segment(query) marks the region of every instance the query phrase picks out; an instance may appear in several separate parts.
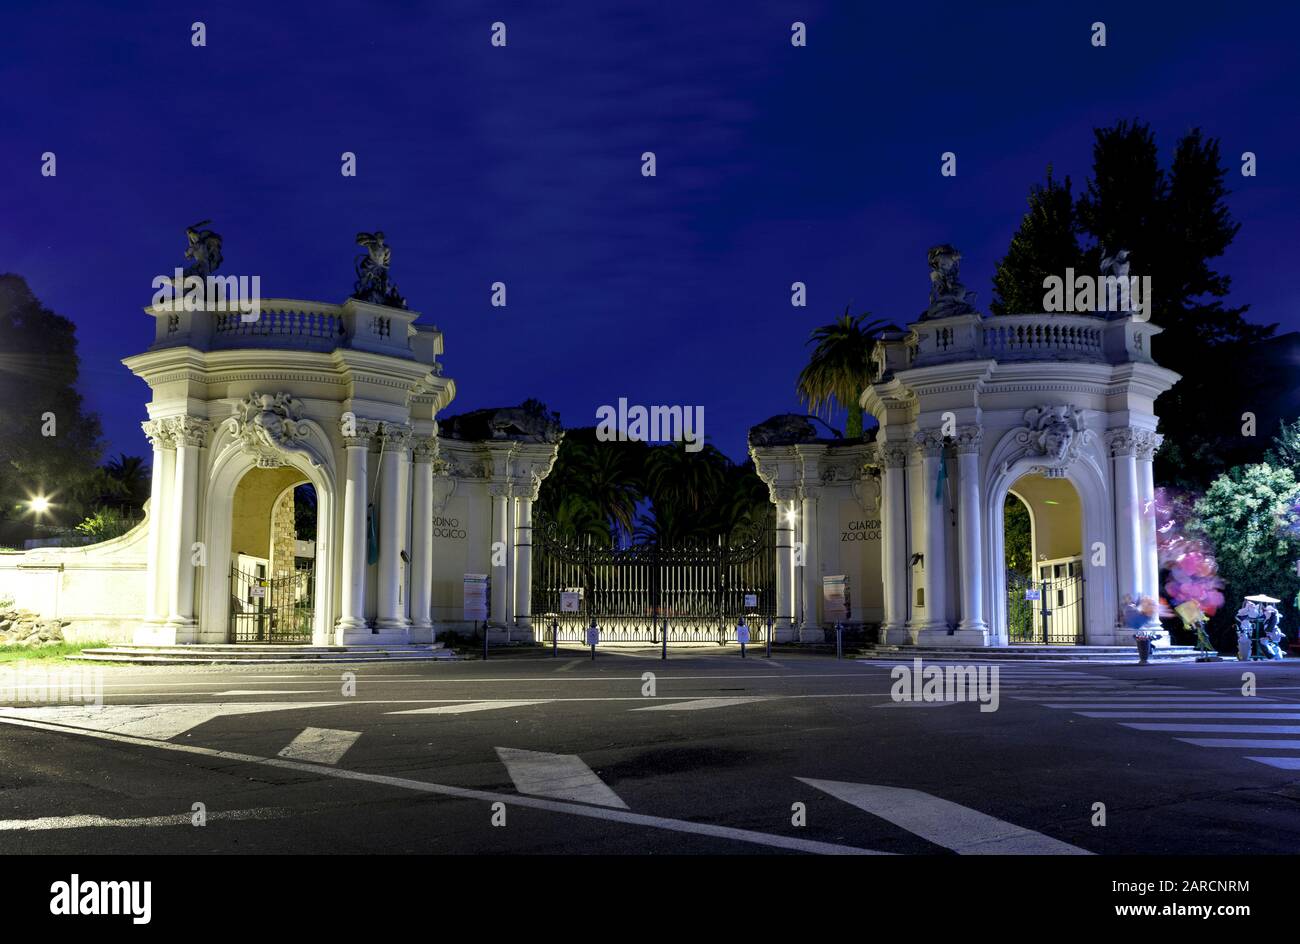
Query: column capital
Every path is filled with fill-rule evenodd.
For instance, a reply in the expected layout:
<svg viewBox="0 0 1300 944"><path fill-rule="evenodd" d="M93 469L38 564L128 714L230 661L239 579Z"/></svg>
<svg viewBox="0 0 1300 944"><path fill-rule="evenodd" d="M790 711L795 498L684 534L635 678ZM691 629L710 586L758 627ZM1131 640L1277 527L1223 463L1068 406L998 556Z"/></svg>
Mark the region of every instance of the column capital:
<svg viewBox="0 0 1300 944"><path fill-rule="evenodd" d="M176 447L183 447L200 448L206 446L211 429L211 423L204 419L187 415L166 418L160 421L164 425L165 431L163 435Z"/></svg>
<svg viewBox="0 0 1300 944"><path fill-rule="evenodd" d="M439 458L439 445L437 437L432 437L415 437L413 441L413 459L416 464L432 463Z"/></svg>
<svg viewBox="0 0 1300 944"><path fill-rule="evenodd" d="M1154 454L1160 447L1164 439L1163 435L1150 431L1139 431L1136 446L1138 460L1149 461L1154 459Z"/></svg>
<svg viewBox="0 0 1300 944"><path fill-rule="evenodd" d="M914 436L913 441L914 447L918 453L924 457L933 458L939 457L943 452L945 445L944 439L938 428L920 429Z"/></svg>
<svg viewBox="0 0 1300 944"><path fill-rule="evenodd" d="M409 424L383 422L381 431L383 452L406 452L411 448L414 437L413 427Z"/></svg>
<svg viewBox="0 0 1300 944"><path fill-rule="evenodd" d="M155 419L141 423L142 430L154 448L173 449L175 443L168 425L164 420Z"/></svg>
<svg viewBox="0 0 1300 944"><path fill-rule="evenodd" d="M495 498L509 498L512 492L511 487L508 483L493 483L488 486L489 495Z"/></svg>
<svg viewBox="0 0 1300 944"><path fill-rule="evenodd" d="M352 448L364 448L368 449L377 433L380 425L377 421L356 417L347 412L340 420L339 425L340 431L345 447Z"/></svg>
<svg viewBox="0 0 1300 944"><path fill-rule="evenodd" d="M956 448L959 455L973 454L978 455L981 449L983 428L977 425L958 426L956 438Z"/></svg>
<svg viewBox="0 0 1300 944"><path fill-rule="evenodd" d="M1109 451L1110 456L1115 457L1130 456L1135 455L1141 431L1132 427L1120 427L1106 430L1104 434L1104 441Z"/></svg>
<svg viewBox="0 0 1300 944"><path fill-rule="evenodd" d="M900 469L905 467L908 459L909 447L907 443L896 441L886 441L878 444L878 453L881 463L885 468L894 469Z"/></svg>

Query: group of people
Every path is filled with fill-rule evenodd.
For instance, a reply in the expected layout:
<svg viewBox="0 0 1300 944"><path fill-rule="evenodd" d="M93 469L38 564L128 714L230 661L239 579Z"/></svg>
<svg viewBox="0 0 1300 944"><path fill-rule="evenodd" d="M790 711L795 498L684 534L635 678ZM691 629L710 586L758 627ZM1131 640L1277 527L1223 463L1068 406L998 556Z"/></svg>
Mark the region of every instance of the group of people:
<svg viewBox="0 0 1300 944"><path fill-rule="evenodd" d="M1284 636L1280 628L1281 615L1275 605L1276 601L1269 602L1269 598L1255 599L1247 597L1236 614L1238 638L1238 656L1240 660L1263 659L1279 661L1284 658L1283 640Z"/></svg>

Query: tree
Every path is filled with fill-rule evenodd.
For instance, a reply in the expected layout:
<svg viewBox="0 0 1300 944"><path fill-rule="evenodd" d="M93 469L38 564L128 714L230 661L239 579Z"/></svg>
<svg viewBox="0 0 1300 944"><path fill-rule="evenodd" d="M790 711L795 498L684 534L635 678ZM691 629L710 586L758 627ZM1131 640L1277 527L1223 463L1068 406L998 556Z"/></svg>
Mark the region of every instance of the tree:
<svg viewBox="0 0 1300 944"><path fill-rule="evenodd" d="M1012 240L1007 253L999 263L993 278L994 297L989 307L994 315L1038 312L1043 308L1044 280L1049 276L1064 277L1066 268L1082 269L1083 255L1078 242L1078 229L1070 178L1066 177L1063 185L1054 180L1049 164L1045 185L1034 184L1028 198L1029 208Z"/></svg>
<svg viewBox="0 0 1300 944"><path fill-rule="evenodd" d="M1027 578L1033 578L1032 543L1032 522L1027 505L1015 495L1008 494L1004 503L1004 548L1005 566L1008 571Z"/></svg>
<svg viewBox="0 0 1300 944"><path fill-rule="evenodd" d="M858 398L870 380L870 356L877 336L892 326L880 320L866 321L869 313L851 315L847 305L844 314L833 323L819 327L812 332L808 344L816 344L808 363L799 374L795 390L810 411L820 414L824 412L828 419L833 408L847 408L846 437L857 438L863 436L863 412Z"/></svg>
<svg viewBox="0 0 1300 944"><path fill-rule="evenodd" d="M80 369L74 323L41 305L20 275L0 275L0 412L0 527L15 536L24 528L17 520L24 502L36 494L54 498L52 512L56 521L69 518L58 501L94 474L101 450L99 418L85 409L76 387Z"/></svg>
<svg viewBox="0 0 1300 944"><path fill-rule="evenodd" d="M1203 497L1194 504L1195 519L1187 526L1188 534L1203 536L1212 546L1228 604L1220 614L1223 619L1234 610L1236 602L1249 593L1268 593L1293 603L1300 588L1295 566L1300 557L1300 484L1292 470L1261 463L1238 467L1215 479Z"/></svg>
<svg viewBox="0 0 1300 944"><path fill-rule="evenodd" d="M1273 439L1272 444L1265 457L1265 461L1274 467L1290 469L1300 481L1300 418L1288 423L1284 422Z"/></svg>

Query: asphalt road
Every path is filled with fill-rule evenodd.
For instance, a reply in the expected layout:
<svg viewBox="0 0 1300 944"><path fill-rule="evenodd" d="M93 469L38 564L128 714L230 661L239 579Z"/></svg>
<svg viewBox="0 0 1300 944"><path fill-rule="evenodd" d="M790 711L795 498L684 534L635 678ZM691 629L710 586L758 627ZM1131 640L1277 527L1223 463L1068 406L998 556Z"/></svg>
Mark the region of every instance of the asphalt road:
<svg viewBox="0 0 1300 944"><path fill-rule="evenodd" d="M1291 853L1300 847L1300 663L1133 665L999 664L997 711L981 711L977 701L902 703L891 698L892 664L784 654L772 659L717 653L601 653L595 664L573 650L556 659L530 652L481 661L342 666L102 667L103 709L10 700L0 712L0 853L777 853ZM1243 670L1257 674L1257 695L1241 696ZM207 819L194 826L196 803ZM353 672L356 693L343 694Z"/></svg>

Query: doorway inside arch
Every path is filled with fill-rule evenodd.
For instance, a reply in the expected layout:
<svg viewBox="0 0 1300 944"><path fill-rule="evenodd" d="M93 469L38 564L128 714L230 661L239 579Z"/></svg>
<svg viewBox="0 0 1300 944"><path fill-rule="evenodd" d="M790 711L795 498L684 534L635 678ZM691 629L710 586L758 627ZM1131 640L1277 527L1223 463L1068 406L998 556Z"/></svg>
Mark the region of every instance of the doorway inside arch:
<svg viewBox="0 0 1300 944"><path fill-rule="evenodd" d="M238 482L232 507L230 578L230 641L234 643L299 644L311 642L315 615L317 511L317 492L297 469L285 467L252 469Z"/></svg>
<svg viewBox="0 0 1300 944"><path fill-rule="evenodd" d="M1032 472L1017 479L1006 496L1003 512L1004 549L1007 595L1008 642L1015 644L1075 645L1084 642L1084 599L1082 545L1082 506L1076 487L1066 478Z"/></svg>

